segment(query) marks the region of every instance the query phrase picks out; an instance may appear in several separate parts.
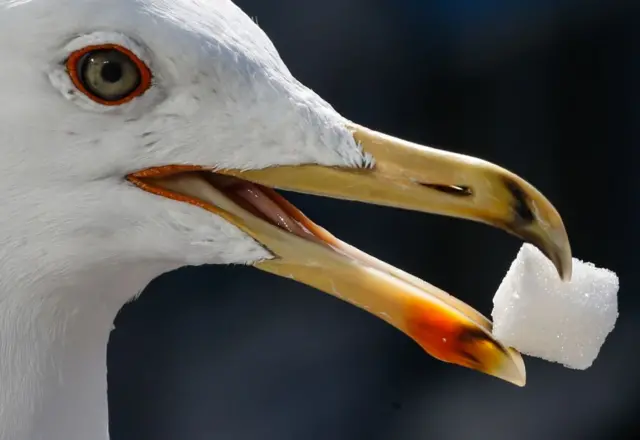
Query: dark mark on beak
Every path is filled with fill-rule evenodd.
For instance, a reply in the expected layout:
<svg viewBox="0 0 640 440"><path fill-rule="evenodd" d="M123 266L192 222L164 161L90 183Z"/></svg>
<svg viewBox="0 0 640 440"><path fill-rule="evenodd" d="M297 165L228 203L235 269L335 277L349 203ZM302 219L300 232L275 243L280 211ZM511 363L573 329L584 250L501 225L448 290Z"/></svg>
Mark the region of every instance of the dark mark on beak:
<svg viewBox="0 0 640 440"><path fill-rule="evenodd" d="M502 346L494 342L491 338L491 336L484 331L478 328L464 328L458 337L458 341L465 343L473 343L477 341L485 341L490 343L496 347L500 352L507 354L507 350Z"/></svg>
<svg viewBox="0 0 640 440"><path fill-rule="evenodd" d="M558 269L560 277L564 279L564 274L560 264L561 256L546 246L543 237L530 226L537 224L538 220L530 207L529 199L519 184L505 177L504 182L505 186L513 198L512 203L513 216L511 221L502 226L495 224L538 248L547 258L551 260Z"/></svg>
<svg viewBox="0 0 640 440"><path fill-rule="evenodd" d="M504 179L504 183L507 189L513 197L513 210L515 214L513 221L514 224L525 226L534 222L535 220L535 216L530 208L527 196L520 186L515 182L509 179Z"/></svg>

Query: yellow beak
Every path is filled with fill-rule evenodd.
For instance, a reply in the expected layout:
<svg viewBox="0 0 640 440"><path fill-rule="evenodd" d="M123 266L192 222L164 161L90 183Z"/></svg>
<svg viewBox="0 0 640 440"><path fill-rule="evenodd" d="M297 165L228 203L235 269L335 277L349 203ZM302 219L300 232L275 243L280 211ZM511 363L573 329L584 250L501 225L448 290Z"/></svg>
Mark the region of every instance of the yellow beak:
<svg viewBox="0 0 640 440"><path fill-rule="evenodd" d="M256 268L304 283L349 302L383 319L412 338L433 356L444 361L472 368L522 386L526 380L524 363L519 353L495 340L491 334L491 322L476 310L436 287L376 259L346 244L311 222L294 207L271 190L270 195L290 216L311 233L314 239L290 233L241 207L220 191L193 173L163 177L150 185L149 174L138 173L128 177L132 182L150 191L187 201L192 197L198 200L196 204L225 218L253 237L273 253L276 258L255 263ZM474 220L500 228L535 245L551 259L563 279L571 277L571 250L563 222L552 204L531 185L509 171L482 160L417 145L352 124L353 137L374 160L374 166L366 169L338 168L315 165L283 166L250 171L216 170L216 174L225 174L267 187L383 205Z"/></svg>

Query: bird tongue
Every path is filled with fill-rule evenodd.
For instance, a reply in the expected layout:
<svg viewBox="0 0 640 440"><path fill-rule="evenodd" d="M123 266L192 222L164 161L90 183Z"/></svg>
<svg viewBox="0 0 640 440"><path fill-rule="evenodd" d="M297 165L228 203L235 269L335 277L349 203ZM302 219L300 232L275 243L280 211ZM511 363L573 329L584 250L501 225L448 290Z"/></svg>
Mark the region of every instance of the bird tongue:
<svg viewBox="0 0 640 440"><path fill-rule="evenodd" d="M243 208L256 215L291 233L304 238L316 238L305 225L291 216L291 211L292 206L273 190L244 180L233 177L211 173L202 173L206 175L206 180Z"/></svg>
<svg viewBox="0 0 640 440"><path fill-rule="evenodd" d="M316 225L273 189L234 177L223 175L186 166L171 166L152 170L139 173L141 178L136 179L136 184L154 193L170 198L192 203L199 206L212 208L216 207L228 212L235 212L239 208L280 228L294 235L319 243L327 244L333 237L324 230Z"/></svg>

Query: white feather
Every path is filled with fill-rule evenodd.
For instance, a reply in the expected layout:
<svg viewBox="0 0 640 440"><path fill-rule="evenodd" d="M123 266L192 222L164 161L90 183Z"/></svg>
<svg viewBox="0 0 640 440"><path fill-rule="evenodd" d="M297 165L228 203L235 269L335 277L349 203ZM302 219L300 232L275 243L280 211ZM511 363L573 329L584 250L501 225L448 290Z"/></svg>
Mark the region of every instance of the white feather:
<svg viewBox="0 0 640 440"><path fill-rule="evenodd" d="M0 355L0 440L107 440L106 343L116 312L158 275L184 265L248 263L271 257L266 250L231 224L195 207L150 195L125 182L125 174L147 167L178 163L249 169L274 165L311 163L359 167L370 163L344 125L345 120L323 100L292 77L267 36L240 10L228 0L0 0L0 143ZM153 87L139 99L117 108L99 106L76 91L62 65L71 51L94 43L121 43L150 65L154 75Z"/></svg>

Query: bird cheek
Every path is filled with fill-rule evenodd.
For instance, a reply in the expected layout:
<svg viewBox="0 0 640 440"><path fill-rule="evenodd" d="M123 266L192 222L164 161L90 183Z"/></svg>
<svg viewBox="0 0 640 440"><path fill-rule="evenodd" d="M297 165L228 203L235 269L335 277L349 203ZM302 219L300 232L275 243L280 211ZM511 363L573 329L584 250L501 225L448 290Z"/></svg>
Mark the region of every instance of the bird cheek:
<svg viewBox="0 0 640 440"><path fill-rule="evenodd" d="M179 117L184 118L194 117L202 108L202 97L197 94L195 89L188 88L173 94L160 103L154 112L157 117L162 118L168 117L168 118L172 119L179 115Z"/></svg>

